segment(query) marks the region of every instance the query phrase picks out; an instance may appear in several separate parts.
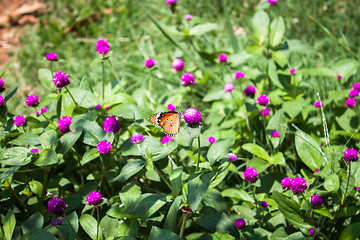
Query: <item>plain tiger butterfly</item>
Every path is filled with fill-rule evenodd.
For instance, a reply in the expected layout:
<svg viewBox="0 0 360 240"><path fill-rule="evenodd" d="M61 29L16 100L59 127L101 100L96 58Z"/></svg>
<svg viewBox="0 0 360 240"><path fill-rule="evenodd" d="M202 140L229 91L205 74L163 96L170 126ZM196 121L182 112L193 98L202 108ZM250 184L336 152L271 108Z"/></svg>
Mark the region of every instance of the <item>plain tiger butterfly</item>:
<svg viewBox="0 0 360 240"><path fill-rule="evenodd" d="M149 118L150 123L151 123L163 129L164 133L169 136L173 136L179 133L180 129L181 111L179 112L173 111L169 111L167 112L162 112L154 114Z"/></svg>

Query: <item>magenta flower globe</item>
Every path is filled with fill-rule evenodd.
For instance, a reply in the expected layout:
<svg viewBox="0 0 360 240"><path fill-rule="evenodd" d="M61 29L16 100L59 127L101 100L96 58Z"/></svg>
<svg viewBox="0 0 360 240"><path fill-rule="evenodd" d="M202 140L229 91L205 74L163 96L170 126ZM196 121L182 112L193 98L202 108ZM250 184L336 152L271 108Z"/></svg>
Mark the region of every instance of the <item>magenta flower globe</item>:
<svg viewBox="0 0 360 240"><path fill-rule="evenodd" d="M233 162L237 161L238 157L233 153L229 153L225 156L228 158L232 160L232 162Z"/></svg>
<svg viewBox="0 0 360 240"><path fill-rule="evenodd" d="M5 85L4 81L0 78L0 89L3 89Z"/></svg>
<svg viewBox="0 0 360 240"><path fill-rule="evenodd" d="M225 83L224 87L224 91L227 92L232 92L234 88L234 84L230 82L226 83Z"/></svg>
<svg viewBox="0 0 360 240"><path fill-rule="evenodd" d="M292 179L290 188L293 192L294 194L298 194L303 193L307 186L306 180L300 177L296 177Z"/></svg>
<svg viewBox="0 0 360 240"><path fill-rule="evenodd" d="M175 140L175 138L171 136L165 136L161 139L161 143L164 144L165 144L171 141Z"/></svg>
<svg viewBox="0 0 360 240"><path fill-rule="evenodd" d="M39 149L35 148L34 148L30 150L30 153L34 153L35 154L39 153Z"/></svg>
<svg viewBox="0 0 360 240"><path fill-rule="evenodd" d="M195 78L194 75L191 73L184 73L181 78L181 82L183 86L191 86L195 84L195 80L194 82Z"/></svg>
<svg viewBox="0 0 360 240"><path fill-rule="evenodd" d="M239 71L235 73L235 79L244 78L245 77L245 73L241 71Z"/></svg>
<svg viewBox="0 0 360 240"><path fill-rule="evenodd" d="M130 142L133 144L137 144L142 143L145 139L145 138L142 134L138 133L136 133L132 135L130 139Z"/></svg>
<svg viewBox="0 0 360 240"><path fill-rule="evenodd" d="M114 134L118 133L120 129L120 125L118 120L116 116L111 116L106 118L103 124L104 131L108 133L113 132Z"/></svg>
<svg viewBox="0 0 360 240"><path fill-rule="evenodd" d="M218 58L219 63L223 63L227 62L228 58L228 56L224 53L223 53L219 55Z"/></svg>
<svg viewBox="0 0 360 240"><path fill-rule="evenodd" d="M268 0L269 3L273 5L274 5L279 1L277 0Z"/></svg>
<svg viewBox="0 0 360 240"><path fill-rule="evenodd" d="M259 115L262 117L266 117L270 114L270 110L267 108L263 108L265 109L260 110Z"/></svg>
<svg viewBox="0 0 360 240"><path fill-rule="evenodd" d="M61 219L57 219L56 224L54 220L51 220L50 224L53 226L56 226L54 227L62 225L63 221Z"/></svg>
<svg viewBox="0 0 360 240"><path fill-rule="evenodd" d="M244 174L244 178L245 180L250 182L253 183L255 182L257 178L257 174L258 174L256 169L252 168L248 168L242 173Z"/></svg>
<svg viewBox="0 0 360 240"><path fill-rule="evenodd" d="M323 201L323 199L320 195L316 194L315 194L311 196L311 203L316 206L318 206L322 205Z"/></svg>
<svg viewBox="0 0 360 240"><path fill-rule="evenodd" d="M62 197L56 197L49 200L47 206L48 206L48 210L49 212L59 216L63 214L65 210L68 206L69 205L65 204L65 201L60 198Z"/></svg>
<svg viewBox="0 0 360 240"><path fill-rule="evenodd" d="M176 0L166 0L165 3L169 5L174 4L178 1Z"/></svg>
<svg viewBox="0 0 360 240"><path fill-rule="evenodd" d="M183 115L184 117L185 122L190 126L199 124L202 120L202 116L200 112L195 108L189 108L185 110Z"/></svg>
<svg viewBox="0 0 360 240"><path fill-rule="evenodd" d="M241 229L245 227L246 225L246 223L244 219L242 218L238 219L237 220L236 218L235 223L236 228Z"/></svg>
<svg viewBox="0 0 360 240"><path fill-rule="evenodd" d="M270 103L269 98L267 95L263 94L264 95L260 95L257 99L257 103L262 106L265 106L269 104Z"/></svg>
<svg viewBox="0 0 360 240"><path fill-rule="evenodd" d="M100 141L97 146L97 150L100 154L104 155L108 153L113 147L110 142L109 142L105 140L101 141Z"/></svg>
<svg viewBox="0 0 360 240"><path fill-rule="evenodd" d="M215 138L211 136L211 137L208 138L208 140L211 146L216 140Z"/></svg>
<svg viewBox="0 0 360 240"><path fill-rule="evenodd" d="M256 88L255 87L250 85L251 86L247 86L244 91L245 96L253 98L256 92Z"/></svg>
<svg viewBox="0 0 360 240"><path fill-rule="evenodd" d="M173 68L177 71L182 71L184 68L184 62L183 60L178 58L179 59L175 59L172 63L172 68Z"/></svg>
<svg viewBox="0 0 360 240"><path fill-rule="evenodd" d="M314 107L319 108L321 108L323 106L323 102L319 101L317 101L314 103Z"/></svg>
<svg viewBox="0 0 360 240"><path fill-rule="evenodd" d="M360 193L360 186L359 186L357 187L356 188L357 192Z"/></svg>
<svg viewBox="0 0 360 240"><path fill-rule="evenodd" d="M272 133L272 137L275 138L279 137L280 135L281 134L277 131L273 131Z"/></svg>
<svg viewBox="0 0 360 240"><path fill-rule="evenodd" d="M172 104L168 104L167 107L169 111L176 111L176 107Z"/></svg>
<svg viewBox="0 0 360 240"><path fill-rule="evenodd" d="M348 148L350 149L345 150L343 153L344 158L346 162L354 161L358 160L358 151L352 148Z"/></svg>
<svg viewBox="0 0 360 240"><path fill-rule="evenodd" d="M49 61L53 62L54 61L58 61L58 58L56 53L50 52L46 55L46 59Z"/></svg>
<svg viewBox="0 0 360 240"><path fill-rule="evenodd" d="M356 107L357 104L355 99L353 98L348 98L345 102L345 106L348 108L352 108Z"/></svg>
<svg viewBox="0 0 360 240"><path fill-rule="evenodd" d="M289 72L291 75L295 74L296 70L297 69L293 68L289 70Z"/></svg>
<svg viewBox="0 0 360 240"><path fill-rule="evenodd" d="M43 106L40 110L43 115L44 113L48 112L48 109L44 107Z"/></svg>
<svg viewBox="0 0 360 240"><path fill-rule="evenodd" d="M15 117L14 120L14 124L19 127L25 125L26 121L24 116L20 115L19 115Z"/></svg>
<svg viewBox="0 0 360 240"><path fill-rule="evenodd" d="M99 110L101 108L101 104L96 105L94 106L95 110Z"/></svg>
<svg viewBox="0 0 360 240"><path fill-rule="evenodd" d="M282 179L281 184L281 186L285 189L283 190L287 190L290 189L291 185L292 179L291 177L286 177Z"/></svg>
<svg viewBox="0 0 360 240"><path fill-rule="evenodd" d="M261 204L262 207L267 207L268 206L268 202L264 201L262 201Z"/></svg>
<svg viewBox="0 0 360 240"><path fill-rule="evenodd" d="M150 68L154 67L156 65L156 61L154 59L150 58L146 60L145 61L144 63L145 67Z"/></svg>
<svg viewBox="0 0 360 240"><path fill-rule="evenodd" d="M360 82L355 82L357 83L354 83L352 87L353 89L358 91L359 93L360 91Z"/></svg>
<svg viewBox="0 0 360 240"><path fill-rule="evenodd" d="M90 206L96 206L100 205L102 197L100 193L98 192L92 192L87 196L86 201Z"/></svg>
<svg viewBox="0 0 360 240"><path fill-rule="evenodd" d="M67 74L63 72L58 72L54 75L53 80L53 81L56 87L61 88L66 86L66 85L70 84L69 79L69 78L68 74Z"/></svg>
<svg viewBox="0 0 360 240"><path fill-rule="evenodd" d="M192 15L191 14L187 14L183 17L187 20L191 20L192 19Z"/></svg>
<svg viewBox="0 0 360 240"><path fill-rule="evenodd" d="M96 44L96 48L97 52L103 55L104 55L108 53L110 49L110 45L106 40L102 39L98 40Z"/></svg>
<svg viewBox="0 0 360 240"><path fill-rule="evenodd" d="M3 97L1 95L0 98L0 106L2 106L4 102L5 102Z"/></svg>
<svg viewBox="0 0 360 240"><path fill-rule="evenodd" d="M26 105L29 107L35 107L39 105L39 98L35 95L31 95L27 97L25 101Z"/></svg>
<svg viewBox="0 0 360 240"><path fill-rule="evenodd" d="M68 116L65 116L61 117L58 121L58 125L60 132L64 134L68 132L70 132L70 127L72 120L72 118Z"/></svg>
<svg viewBox="0 0 360 240"><path fill-rule="evenodd" d="M349 92L349 96L350 98L354 98L358 96L359 95L359 91L358 91L354 89Z"/></svg>

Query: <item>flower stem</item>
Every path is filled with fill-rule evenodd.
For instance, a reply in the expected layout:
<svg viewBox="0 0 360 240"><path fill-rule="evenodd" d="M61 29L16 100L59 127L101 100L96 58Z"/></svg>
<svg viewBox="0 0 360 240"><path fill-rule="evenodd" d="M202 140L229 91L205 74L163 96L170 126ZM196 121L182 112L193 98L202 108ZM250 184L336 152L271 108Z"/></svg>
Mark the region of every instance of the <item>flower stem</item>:
<svg viewBox="0 0 360 240"><path fill-rule="evenodd" d="M75 100L73 96L67 87L66 85L65 88L69 94L73 101L76 107L77 105L78 107L78 105Z"/></svg>
<svg viewBox="0 0 360 240"><path fill-rule="evenodd" d="M104 61L102 61L102 103L104 103L104 92L105 90L104 91L105 85L105 72L104 65Z"/></svg>
<svg viewBox="0 0 360 240"><path fill-rule="evenodd" d="M99 230L99 219L100 221L99 213L99 209L96 205L97 217L97 225L96 240L100 239L98 238Z"/></svg>
<svg viewBox="0 0 360 240"><path fill-rule="evenodd" d="M198 157L197 161L196 172L197 172L199 168L200 158L201 147L200 142L200 134L198 137Z"/></svg>
<svg viewBox="0 0 360 240"><path fill-rule="evenodd" d="M348 188L351 172L351 161L349 161L348 164L348 177L346 187L344 194L342 198L341 205L343 205L346 198Z"/></svg>
<svg viewBox="0 0 360 240"><path fill-rule="evenodd" d="M162 173L162 171L157 168L154 162L153 165L155 171L155 173L156 171L159 176L165 183L169 188L170 189L173 194L174 192L174 190L173 190L171 185L168 181L164 176Z"/></svg>
<svg viewBox="0 0 360 240"><path fill-rule="evenodd" d="M52 78L54 77L53 70L53 63L51 60L50 65L50 66Z"/></svg>
<svg viewBox="0 0 360 240"><path fill-rule="evenodd" d="M192 86L190 86L191 91L192 95L192 105L196 108L197 108L195 102L195 94Z"/></svg>
<svg viewBox="0 0 360 240"><path fill-rule="evenodd" d="M61 239L63 240L64 239L58 227L58 225L56 228L58 232Z"/></svg>
<svg viewBox="0 0 360 240"><path fill-rule="evenodd" d="M255 187L256 189L255 185L252 185L252 191L255 203L256 211L259 218L259 226L263 225L262 224L261 215L260 216L259 211L257 203L257 199L255 193Z"/></svg>
<svg viewBox="0 0 360 240"><path fill-rule="evenodd" d="M184 213L183 216L182 225L181 223L180 235L179 233L180 238L183 238L185 228L188 215L187 213Z"/></svg>
<svg viewBox="0 0 360 240"><path fill-rule="evenodd" d="M75 238L78 239L77 233L76 232L71 223L67 217L67 216L64 212L64 216L68 223L70 227L75 235Z"/></svg>
<svg viewBox="0 0 360 240"><path fill-rule="evenodd" d="M148 84L148 89L151 94L152 86L152 70L150 70Z"/></svg>
<svg viewBox="0 0 360 240"><path fill-rule="evenodd" d="M47 192L48 176L49 178L50 167L46 166L44 168L44 177L43 186L41 198L43 200Z"/></svg>

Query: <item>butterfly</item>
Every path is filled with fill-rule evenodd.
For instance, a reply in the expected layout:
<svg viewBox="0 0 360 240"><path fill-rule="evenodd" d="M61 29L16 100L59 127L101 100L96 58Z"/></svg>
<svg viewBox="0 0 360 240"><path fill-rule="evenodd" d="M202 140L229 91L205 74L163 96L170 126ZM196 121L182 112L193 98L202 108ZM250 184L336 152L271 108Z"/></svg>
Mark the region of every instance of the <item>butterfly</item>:
<svg viewBox="0 0 360 240"><path fill-rule="evenodd" d="M149 122L163 129L164 133L169 136L173 136L179 133L180 129L180 122L182 114L181 110L180 112L173 111L169 111L167 112L162 112L154 114L149 118Z"/></svg>

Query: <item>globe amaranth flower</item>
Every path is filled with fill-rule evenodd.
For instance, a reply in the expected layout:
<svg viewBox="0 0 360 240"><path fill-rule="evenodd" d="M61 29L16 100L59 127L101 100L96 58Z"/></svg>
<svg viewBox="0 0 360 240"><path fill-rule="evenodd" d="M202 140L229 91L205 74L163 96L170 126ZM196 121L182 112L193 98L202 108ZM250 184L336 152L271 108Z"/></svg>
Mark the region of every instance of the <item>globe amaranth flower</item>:
<svg viewBox="0 0 360 240"><path fill-rule="evenodd" d="M260 105L265 106L270 103L269 98L267 95L263 94L264 95L260 95L257 99L257 103Z"/></svg>
<svg viewBox="0 0 360 240"><path fill-rule="evenodd" d="M360 192L360 186L359 186L357 188L356 186L356 190L358 191L359 194Z"/></svg>
<svg viewBox="0 0 360 240"><path fill-rule="evenodd" d="M262 207L267 207L268 206L268 202L264 201L262 201L261 204Z"/></svg>
<svg viewBox="0 0 360 240"><path fill-rule="evenodd" d="M0 89L3 89L5 85L4 81L0 78Z"/></svg>
<svg viewBox="0 0 360 240"><path fill-rule="evenodd" d="M0 98L0 106L2 106L4 102L5 102L3 97L1 95Z"/></svg>
<svg viewBox="0 0 360 240"><path fill-rule="evenodd" d="M50 53L47 53L46 58L47 60L52 62L53 61L57 61L58 59L57 54L52 52L48 52Z"/></svg>
<svg viewBox="0 0 360 240"><path fill-rule="evenodd" d="M113 132L115 135L120 129L120 125L118 120L116 116L109 116L111 117L107 117L103 123L103 125L104 131L108 133Z"/></svg>
<svg viewBox="0 0 360 240"><path fill-rule="evenodd" d="M292 179L290 188L293 192L295 194L299 194L303 192L306 188L307 187L306 184L307 184L305 179L304 179L300 177L296 177Z"/></svg>
<svg viewBox="0 0 360 240"><path fill-rule="evenodd" d="M14 120L14 124L19 127L25 125L26 121L24 116L20 115L19 115L15 117Z"/></svg>
<svg viewBox="0 0 360 240"><path fill-rule="evenodd" d="M145 67L150 68L154 67L156 64L155 60L151 58L150 58L146 60L145 61L144 63Z"/></svg>
<svg viewBox="0 0 360 240"><path fill-rule="evenodd" d="M87 197L86 202L90 204L89 205L93 206L97 206L100 205L102 197L100 193L98 192L91 192Z"/></svg>
<svg viewBox="0 0 360 240"><path fill-rule="evenodd" d="M132 135L130 139L130 142L133 144L137 144L142 143L145 139L145 138L142 134L138 133L136 133Z"/></svg>
<svg viewBox="0 0 360 240"><path fill-rule="evenodd" d="M357 90L359 93L360 91L360 82L357 82L353 84L352 89Z"/></svg>
<svg viewBox="0 0 360 240"><path fill-rule="evenodd" d="M254 96L256 92L256 88L254 86L250 85L246 87L244 91L245 96L253 98L251 97L255 97Z"/></svg>
<svg viewBox="0 0 360 240"><path fill-rule="evenodd" d="M184 117L185 122L189 125L194 125L199 124L202 120L202 116L200 112L195 108L189 108L185 110L183 115Z"/></svg>
<svg viewBox="0 0 360 240"><path fill-rule="evenodd" d="M98 40L96 44L96 48L97 52L103 55L104 55L108 53L110 49L110 45L106 40L102 39Z"/></svg>
<svg viewBox="0 0 360 240"><path fill-rule="evenodd" d="M319 171L319 169L317 167L315 170L315 173L318 173Z"/></svg>
<svg viewBox="0 0 360 240"><path fill-rule="evenodd" d="M281 184L281 186L285 189L283 190L287 190L290 189L291 185L292 179L291 177L286 177L282 179Z"/></svg>
<svg viewBox="0 0 360 240"><path fill-rule="evenodd" d="M358 91L354 89L349 92L349 96L350 98L354 98L358 96L359 95L359 91Z"/></svg>
<svg viewBox="0 0 360 240"><path fill-rule="evenodd" d="M339 75L337 75L337 79L340 80L342 79L342 77L339 73Z"/></svg>
<svg viewBox="0 0 360 240"><path fill-rule="evenodd" d="M161 139L161 143L164 144L169 142L175 140L175 138L171 136L165 136Z"/></svg>
<svg viewBox="0 0 360 240"><path fill-rule="evenodd" d="M194 82L195 78L194 75L191 73L184 73L181 78L181 82L183 86L191 86L195 84L195 80Z"/></svg>
<svg viewBox="0 0 360 240"><path fill-rule="evenodd" d="M165 3L169 5L174 4L178 1L176 0L166 0Z"/></svg>
<svg viewBox="0 0 360 240"><path fill-rule="evenodd" d="M218 57L219 63L222 63L227 62L228 58L228 56L224 53L220 54Z"/></svg>
<svg viewBox="0 0 360 240"><path fill-rule="evenodd" d="M214 137L209 137L208 140L211 146L216 140Z"/></svg>
<svg viewBox="0 0 360 240"><path fill-rule="evenodd" d="M176 111L176 107L172 104L168 104L167 107L169 111Z"/></svg>
<svg viewBox="0 0 360 240"><path fill-rule="evenodd" d="M39 153L39 149L35 148L34 148L30 150L30 152L35 154Z"/></svg>
<svg viewBox="0 0 360 240"><path fill-rule="evenodd" d="M53 81L56 87L61 88L66 86L66 85L70 84L69 79L69 78L68 74L67 74L63 72L58 72L54 75L53 80Z"/></svg>
<svg viewBox="0 0 360 240"><path fill-rule="evenodd" d="M241 71L239 71L235 73L235 79L244 78L245 77L245 73Z"/></svg>
<svg viewBox="0 0 360 240"><path fill-rule="evenodd" d="M30 107L35 107L39 105L39 98L35 95L31 95L27 97L25 101L27 106Z"/></svg>
<svg viewBox="0 0 360 240"><path fill-rule="evenodd" d="M315 194L311 196L311 203L316 206L318 206L322 205L323 201L323 199L320 195L316 194Z"/></svg>
<svg viewBox="0 0 360 240"><path fill-rule="evenodd" d="M345 102L345 106L348 108L352 108L356 107L356 103L357 104L355 99L353 98L348 98Z"/></svg>
<svg viewBox="0 0 360 240"><path fill-rule="evenodd" d="M233 153L229 153L225 156L230 159L234 162L237 161L238 157Z"/></svg>
<svg viewBox="0 0 360 240"><path fill-rule="evenodd" d="M59 226L62 225L63 221L61 219L57 219L56 224L54 220L53 219L50 223L51 225L57 227L55 226Z"/></svg>
<svg viewBox="0 0 360 240"><path fill-rule="evenodd" d="M354 161L358 160L358 151L354 149L350 148L348 149L343 152L344 158L346 162Z"/></svg>
<svg viewBox="0 0 360 240"><path fill-rule="evenodd" d="M97 150L100 154L104 155L109 152L110 152L110 151L113 147L110 142L109 142L105 140L101 141L100 141L97 146Z"/></svg>
<svg viewBox="0 0 360 240"><path fill-rule="evenodd" d="M312 236L316 233L315 232L314 228L311 228L309 231L309 235Z"/></svg>
<svg viewBox="0 0 360 240"><path fill-rule="evenodd" d="M101 104L96 105L94 106L95 110L99 110L101 108Z"/></svg>
<svg viewBox="0 0 360 240"><path fill-rule="evenodd" d="M235 220L235 224L236 228L241 229L245 227L246 225L246 223L244 219L242 218L237 219Z"/></svg>
<svg viewBox="0 0 360 240"><path fill-rule="evenodd" d="M289 72L291 75L295 74L296 70L297 69L293 68L289 70Z"/></svg>
<svg viewBox="0 0 360 240"><path fill-rule="evenodd" d="M69 205L65 204L65 201L60 198L62 197L57 197L50 199L48 202L48 211L51 213L58 215L62 215L65 210L68 206Z"/></svg>
<svg viewBox="0 0 360 240"><path fill-rule="evenodd" d="M190 206L186 205L182 207L181 210L182 212L188 214L189 215L193 213L192 208L191 210Z"/></svg>
<svg viewBox="0 0 360 240"><path fill-rule="evenodd" d="M192 19L192 15L191 14L187 14L183 17L187 20L191 20Z"/></svg>
<svg viewBox="0 0 360 240"><path fill-rule="evenodd" d="M234 84L230 82L226 83L224 85L224 91L227 92L232 92L234 88Z"/></svg>
<svg viewBox="0 0 360 240"><path fill-rule="evenodd" d="M72 120L72 118L68 116L65 116L61 117L58 121L58 125L60 132L64 134L68 132L70 132L70 127Z"/></svg>
<svg viewBox="0 0 360 240"><path fill-rule="evenodd" d="M314 107L319 108L321 108L323 106L323 102L321 101L317 101L314 103Z"/></svg>
<svg viewBox="0 0 360 240"><path fill-rule="evenodd" d="M253 168L247 168L243 173L244 175L244 179L247 181L252 182L252 183L256 181L257 175L257 170Z"/></svg>
<svg viewBox="0 0 360 240"><path fill-rule="evenodd" d="M44 113L48 112L48 109L44 107L43 106L40 110L43 115Z"/></svg>
<svg viewBox="0 0 360 240"><path fill-rule="evenodd" d="M172 62L172 68L173 68L177 71L182 71L184 68L184 61L181 59L178 58L176 59Z"/></svg>
<svg viewBox="0 0 360 240"><path fill-rule="evenodd" d="M265 109L260 110L259 115L262 117L266 117L270 114L270 110L267 108L263 108Z"/></svg>
<svg viewBox="0 0 360 240"><path fill-rule="evenodd" d="M273 131L272 133L272 137L275 138L279 137L280 135L281 134L277 131Z"/></svg>

